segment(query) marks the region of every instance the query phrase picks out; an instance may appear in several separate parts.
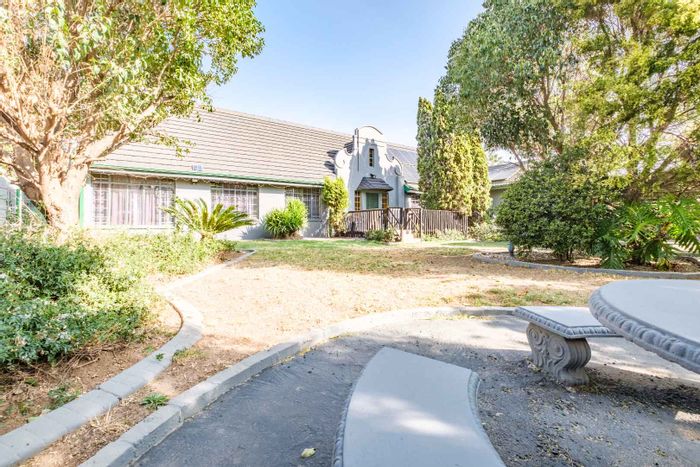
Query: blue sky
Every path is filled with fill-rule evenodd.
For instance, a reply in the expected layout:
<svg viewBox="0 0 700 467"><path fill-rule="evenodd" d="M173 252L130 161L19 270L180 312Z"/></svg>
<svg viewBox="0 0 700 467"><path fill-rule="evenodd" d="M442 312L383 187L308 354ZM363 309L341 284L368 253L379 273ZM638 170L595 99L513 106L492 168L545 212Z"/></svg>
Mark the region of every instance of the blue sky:
<svg viewBox="0 0 700 467"><path fill-rule="evenodd" d="M254 59L241 61L238 74L225 86L209 89L215 106L301 123L317 127L350 133L357 127L368 124L376 126L393 142L414 145L416 108L418 96L430 97L439 78L443 74L449 45L462 34L467 24L481 9L481 0L359 0L259 0L255 13L266 27L264 51Z"/></svg>

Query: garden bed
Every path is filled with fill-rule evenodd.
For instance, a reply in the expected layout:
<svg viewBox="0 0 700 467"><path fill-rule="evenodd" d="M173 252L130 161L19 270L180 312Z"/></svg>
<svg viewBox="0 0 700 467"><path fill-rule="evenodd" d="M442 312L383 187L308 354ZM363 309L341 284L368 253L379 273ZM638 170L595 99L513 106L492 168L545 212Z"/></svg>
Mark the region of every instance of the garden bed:
<svg viewBox="0 0 700 467"><path fill-rule="evenodd" d="M700 265L691 258L681 257L674 259L669 270L661 270L649 265L631 265L626 269L622 270L616 269L606 269L600 267L600 259L595 257L588 257L578 258L572 261L563 261L548 252L534 251L526 255L510 256L506 253L476 253L473 258L483 262L501 264L518 267L523 267L537 269L551 269L568 270L574 272L593 273L639 277L700 279Z"/></svg>
<svg viewBox="0 0 700 467"><path fill-rule="evenodd" d="M168 341L177 331L181 324L177 311L163 302L156 312L154 322L144 329L135 341L99 344L87 347L69 357L65 357L53 365L46 363L41 363L3 370L0 374L0 436L24 424L47 411L58 407L95 388L100 384L136 363Z"/></svg>

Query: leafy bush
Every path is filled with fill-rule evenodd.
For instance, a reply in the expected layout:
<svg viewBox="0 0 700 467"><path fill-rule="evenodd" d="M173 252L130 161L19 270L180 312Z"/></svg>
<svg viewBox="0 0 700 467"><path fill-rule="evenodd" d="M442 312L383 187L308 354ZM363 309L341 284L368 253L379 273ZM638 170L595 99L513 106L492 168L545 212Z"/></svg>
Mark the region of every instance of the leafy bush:
<svg viewBox="0 0 700 467"><path fill-rule="evenodd" d="M392 242L397 240L397 235L393 230L389 229L376 229L370 230L366 233L366 239L370 241L384 242L387 243Z"/></svg>
<svg viewBox="0 0 700 467"><path fill-rule="evenodd" d="M139 334L138 328L149 318L149 309L156 298L150 289L143 281L143 274L126 263L116 263L110 260L103 249L95 246L83 237L73 237L58 245L48 232L19 229L0 229L0 332L0 366L44 360L53 361L88 344L133 338Z"/></svg>
<svg viewBox="0 0 700 467"><path fill-rule="evenodd" d="M576 173L574 169L561 162L544 162L532 167L516 182L506 190L502 202L497 209L496 223L501 228L506 239L512 241L515 246L526 251L537 247L551 249L557 257L563 260L571 260L576 252L591 253L598 229L611 214L606 203L614 202L616 193L604 183Z"/></svg>
<svg viewBox="0 0 700 467"><path fill-rule="evenodd" d="M216 234L225 232L240 227L252 225L254 221L248 217L246 213L238 211L232 206L224 208L222 204L218 204L210 211L208 206L205 200L201 198L195 202L195 201L176 198L171 207L161 209L174 217L176 228L180 229L184 227L193 232L197 232L202 240L207 239L212 239Z"/></svg>
<svg viewBox="0 0 700 467"><path fill-rule="evenodd" d="M201 242L189 234L174 232L176 233L138 234L121 233L113 235L102 240L102 247L111 261L120 264L128 264L132 268L142 272L147 275L160 274L169 275L177 275L193 273L214 259L235 250L235 242L208 238L204 238Z"/></svg>
<svg viewBox="0 0 700 467"><path fill-rule="evenodd" d="M329 212L329 227L331 235L338 235L343 233L345 229L345 212L348 206L348 192L343 179L339 178L333 179L326 177L322 188L321 195L323 202L327 205Z"/></svg>
<svg viewBox="0 0 700 467"><path fill-rule="evenodd" d="M466 240L467 236L461 231L456 229L445 229L447 230L437 231L432 234L427 234L424 236L424 240L429 241L455 241Z"/></svg>
<svg viewBox="0 0 700 467"><path fill-rule="evenodd" d="M700 202L693 199L683 199L677 200L667 197L655 202L639 202L626 204L616 212L614 217L603 225L601 233L596 243L596 251L601 257L601 265L606 268L622 269L627 262L640 265L655 263L660 269L669 269L671 260L681 252L677 245L692 253L700 254Z"/></svg>
<svg viewBox="0 0 700 467"><path fill-rule="evenodd" d="M284 209L275 209L269 212L264 219L263 223L266 230L273 238L288 238L294 236L306 225L307 219L307 210L305 205L299 200L293 199L289 201Z"/></svg>
<svg viewBox="0 0 700 467"><path fill-rule="evenodd" d="M504 240L503 232L488 215L482 222L472 225L469 230L470 237L476 241L485 242L496 242Z"/></svg>

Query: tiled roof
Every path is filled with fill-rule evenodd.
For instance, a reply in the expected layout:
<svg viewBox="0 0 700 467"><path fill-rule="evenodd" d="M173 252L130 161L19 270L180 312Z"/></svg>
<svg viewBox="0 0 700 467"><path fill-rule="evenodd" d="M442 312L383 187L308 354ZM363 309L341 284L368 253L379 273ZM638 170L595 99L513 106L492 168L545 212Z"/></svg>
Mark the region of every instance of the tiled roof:
<svg viewBox="0 0 700 467"><path fill-rule="evenodd" d="M363 177L360 183L356 189L356 191L390 191L394 189L384 180L380 178L372 177Z"/></svg>
<svg viewBox="0 0 700 467"><path fill-rule="evenodd" d="M417 154L416 149L408 146L399 146L401 145L387 144L387 152L389 157L397 159L401 163L403 176L408 183L417 183L419 179L417 168Z"/></svg>
<svg viewBox="0 0 700 467"><path fill-rule="evenodd" d="M505 184L517 177L517 176L521 171L521 167L517 163L509 162L493 165L488 167L489 177L492 185L500 185Z"/></svg>
<svg viewBox="0 0 700 467"><path fill-rule="evenodd" d="M171 118L161 123L159 130L192 144L189 153L180 158L176 157L174 149L152 144L134 142L124 145L94 167L122 167L144 171L153 170L161 172L201 172L208 175L219 174L230 177L257 178L268 180L294 181L320 183L325 176L334 174L334 154L352 141L352 135L340 133L232 111L217 109L213 112L201 110L199 122L194 114L191 118Z"/></svg>

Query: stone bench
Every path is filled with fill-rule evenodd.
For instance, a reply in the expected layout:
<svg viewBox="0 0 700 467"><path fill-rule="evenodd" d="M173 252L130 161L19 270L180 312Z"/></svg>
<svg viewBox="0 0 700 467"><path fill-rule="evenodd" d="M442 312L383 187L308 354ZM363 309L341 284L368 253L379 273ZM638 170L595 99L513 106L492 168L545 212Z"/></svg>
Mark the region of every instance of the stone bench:
<svg viewBox="0 0 700 467"><path fill-rule="evenodd" d="M513 315L529 322L526 333L532 352L532 358L535 364L552 375L559 381L568 385L587 384L589 379L584 369L591 357L590 347L586 339L594 337L619 337L621 336L599 323L586 307L533 306L517 307Z"/></svg>
<svg viewBox="0 0 700 467"><path fill-rule="evenodd" d="M482 466L503 466L501 459L491 444L481 424L476 403L479 380L477 374L468 369L389 348L383 348L368 363L356 384L342 419L336 442L334 457L334 467L365 467Z"/></svg>

